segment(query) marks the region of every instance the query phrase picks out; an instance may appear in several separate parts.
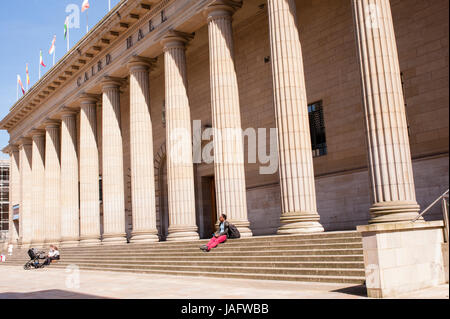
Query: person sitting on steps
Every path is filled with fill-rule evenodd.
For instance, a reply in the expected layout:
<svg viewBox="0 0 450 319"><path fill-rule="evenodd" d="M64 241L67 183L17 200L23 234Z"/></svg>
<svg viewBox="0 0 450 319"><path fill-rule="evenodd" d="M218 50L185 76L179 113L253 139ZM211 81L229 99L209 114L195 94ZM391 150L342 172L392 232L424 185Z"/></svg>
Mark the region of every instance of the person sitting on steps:
<svg viewBox="0 0 450 319"><path fill-rule="evenodd" d="M43 266L45 266L50 265L53 260L58 260L60 259L60 255L59 251L57 247L53 245L50 245L50 249L47 257L45 261L42 265Z"/></svg>
<svg viewBox="0 0 450 319"><path fill-rule="evenodd" d="M219 228L219 230L214 234L213 238L209 241L207 245L204 245L200 247L200 249L206 252L208 252L213 248L217 247L220 243L224 243L227 239L228 237L229 227L229 223L226 219L228 218L225 214L221 214L219 218L220 223Z"/></svg>

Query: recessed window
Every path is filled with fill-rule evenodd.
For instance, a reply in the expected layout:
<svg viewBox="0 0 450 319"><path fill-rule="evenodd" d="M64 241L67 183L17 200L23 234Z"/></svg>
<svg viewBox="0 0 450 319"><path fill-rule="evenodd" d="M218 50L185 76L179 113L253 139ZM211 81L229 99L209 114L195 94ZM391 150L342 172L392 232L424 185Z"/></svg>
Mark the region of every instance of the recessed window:
<svg viewBox="0 0 450 319"><path fill-rule="evenodd" d="M323 113L323 109L322 100L308 105L309 120L313 157L318 157L322 156L327 155L327 149L325 129L325 125Z"/></svg>

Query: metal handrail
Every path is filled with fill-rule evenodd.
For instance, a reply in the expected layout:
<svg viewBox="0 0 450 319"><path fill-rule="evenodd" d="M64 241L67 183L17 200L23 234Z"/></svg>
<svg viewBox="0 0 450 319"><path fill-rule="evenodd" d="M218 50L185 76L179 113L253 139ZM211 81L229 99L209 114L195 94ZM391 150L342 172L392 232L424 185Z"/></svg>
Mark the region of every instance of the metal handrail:
<svg viewBox="0 0 450 319"><path fill-rule="evenodd" d="M432 208L440 201L442 201L442 209L444 225L444 237L445 242L448 242L449 236L449 220L447 204L447 200L449 196L449 189L448 189L432 203L420 214L412 221L415 222L419 219Z"/></svg>

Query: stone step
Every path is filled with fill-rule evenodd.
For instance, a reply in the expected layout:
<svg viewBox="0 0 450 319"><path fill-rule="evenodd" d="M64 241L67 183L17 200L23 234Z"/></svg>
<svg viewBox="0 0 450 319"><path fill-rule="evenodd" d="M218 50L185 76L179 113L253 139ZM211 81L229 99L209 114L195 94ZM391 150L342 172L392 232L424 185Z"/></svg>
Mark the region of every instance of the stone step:
<svg viewBox="0 0 450 319"><path fill-rule="evenodd" d="M80 270L110 271L115 272L140 273L149 274L170 275L200 277L211 277L224 278L243 279L266 280L289 281L309 282L340 283L365 284L365 276L338 276L300 275L271 274L253 273L228 273L223 271L214 273L210 272L180 271L145 269L122 268L118 269L114 268L100 268L81 265ZM55 268L64 268L64 265L51 265Z"/></svg>
<svg viewBox="0 0 450 319"><path fill-rule="evenodd" d="M215 258L220 257L280 257L297 255L310 256L337 256L346 255L363 256L363 249L324 249L322 250L291 250L269 251L262 250L260 251L250 251L243 253L236 254L236 252L230 252L217 250L213 250L208 253L203 252L199 250L192 252L184 252L180 251L176 252L142 253L138 252L131 254L111 254L109 253L92 255L90 254L77 254L69 256L63 256L63 258L68 257L82 258L84 257L92 259L99 257L103 257L107 258L112 256L129 257L146 257L150 258L171 257L179 258L182 257L200 257L211 256ZM19 257L7 258L7 261L13 259L18 258L22 261L25 262L29 260L28 255L20 255Z"/></svg>
<svg viewBox="0 0 450 319"><path fill-rule="evenodd" d="M256 243L268 242L300 240L322 240L342 238L353 239L361 241L361 237L359 233L355 231L342 231L338 232L315 233L311 234L287 235L256 236L247 238L235 239L230 240L227 242L239 244L249 242L258 242ZM180 246L180 242L157 242L155 243L146 243L142 244L136 243L113 245L89 246L77 247L74 249L82 248L88 250L100 247L108 249L115 249L127 247L134 249L142 247L157 246ZM188 245L201 245L208 241L207 238L203 240L190 241L181 243L183 246ZM71 250L71 247L63 248L65 247L60 247L61 251L63 249ZM43 248L36 246L35 248ZM29 248L25 248L24 252ZM44 248L47 249L47 244Z"/></svg>
<svg viewBox="0 0 450 319"><path fill-rule="evenodd" d="M160 244L156 245L152 244L144 245L135 245L131 244L119 246L111 246L105 245L89 247L60 248L60 252L76 252L83 251L92 252L101 250L102 251L124 251L147 250L166 250L196 248L208 242L206 241L196 241L198 242L183 243L179 243L176 245L162 245ZM361 238L340 238L338 239L312 240L311 241L303 240L302 241L296 240L291 240L268 242L250 242L246 243L229 240L224 244L224 247L265 247L291 245L302 246L308 245L345 244L361 244Z"/></svg>
<svg viewBox="0 0 450 319"><path fill-rule="evenodd" d="M135 269L158 270L182 271L203 272L208 273L212 272L247 273L270 274L299 275L332 276L365 276L364 269L323 268L290 268L280 267L276 268L272 267L248 267L226 266L215 267L203 266L194 266L184 265L180 266L170 265L158 265L130 264L117 264L116 263L107 265L109 269ZM82 263L77 263L77 267L84 267L105 268L106 265L98 264L94 261L90 262ZM59 262L56 264L60 267L66 267L71 264Z"/></svg>
<svg viewBox="0 0 450 319"><path fill-rule="evenodd" d="M156 256L152 257L144 256L140 257L134 256L127 257L119 256L95 256L95 260L100 262L104 260L129 261L154 261L155 259L168 262L173 261L184 261L188 262L209 261L213 260L216 261L231 261L235 262L244 261L249 261L262 262L267 261L276 262L280 261L301 262L307 262L311 261L322 262L363 262L363 255L324 256L320 255L314 256L301 255L283 256L278 256L274 257L268 256L237 256L239 257L234 256L226 257L216 256L212 258L208 255L204 255L202 256L195 257L183 256L176 257L172 256ZM62 260L65 261L92 260L92 257L82 257L77 256L69 257L65 256ZM13 258L7 259L7 262L17 261L18 262L27 262L26 258L18 258Z"/></svg>
<svg viewBox="0 0 450 319"><path fill-rule="evenodd" d="M256 268L260 267L275 268L327 268L362 269L365 265L361 262L325 262L321 261L317 262L302 262L280 261L273 262L269 261L252 262L250 261L213 261L209 260L199 261L167 261L155 260L151 261L133 260L116 260L112 259L106 260L101 260L95 259L96 265L100 265L107 266L112 264L121 266L126 265L134 265L151 266L155 265L178 266L189 266L222 267L249 267ZM64 260L57 262L65 265L78 264L87 264L95 262L90 259L76 259L72 260L64 259ZM22 265L22 263L18 263L17 264Z"/></svg>
<svg viewBox="0 0 450 319"><path fill-rule="evenodd" d="M294 250L306 250L337 249L358 249L362 248L362 243L331 243L327 244L286 244L263 246L247 246L239 245L231 246L224 244L218 246L217 250L237 253L249 251L255 251ZM118 254L133 254L137 252L142 253L171 252L177 252L181 251L185 253L199 251L200 244L195 246L185 247L172 247L168 248L164 247L149 247L138 249L125 249L121 250L103 249L100 247L94 250L87 250L81 249L69 251L65 251L61 250L61 255L71 255L86 254L93 255L113 253Z"/></svg>

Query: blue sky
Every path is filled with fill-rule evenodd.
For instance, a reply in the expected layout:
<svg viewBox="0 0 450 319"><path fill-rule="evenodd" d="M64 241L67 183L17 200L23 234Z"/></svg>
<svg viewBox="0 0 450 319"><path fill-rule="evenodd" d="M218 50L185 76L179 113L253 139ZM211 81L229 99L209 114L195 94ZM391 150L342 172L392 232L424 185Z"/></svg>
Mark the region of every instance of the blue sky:
<svg viewBox="0 0 450 319"><path fill-rule="evenodd" d="M20 74L26 88L26 63L29 63L30 87L38 81L39 65L39 51L43 51L44 62L48 68L42 68L42 75L53 66L53 58L48 53L53 38L56 34L56 63L66 52L66 42L64 38L64 23L67 15L66 8L72 4L76 5L81 9L82 0L16 0L12 1L2 1L2 10L0 10L0 42L2 46L0 53L0 119L8 114L10 108L16 101L16 88L17 74ZM88 11L89 19L89 26L92 27L108 13L108 0L89 0L90 7ZM72 47L86 34L86 13L80 13L80 29L74 28L70 30L70 42ZM7 131L0 131L0 149L8 145L9 137ZM111 7L115 6L120 0L111 0ZM0 154L0 158L9 158L4 154ZM21 90L18 97L22 95Z"/></svg>

